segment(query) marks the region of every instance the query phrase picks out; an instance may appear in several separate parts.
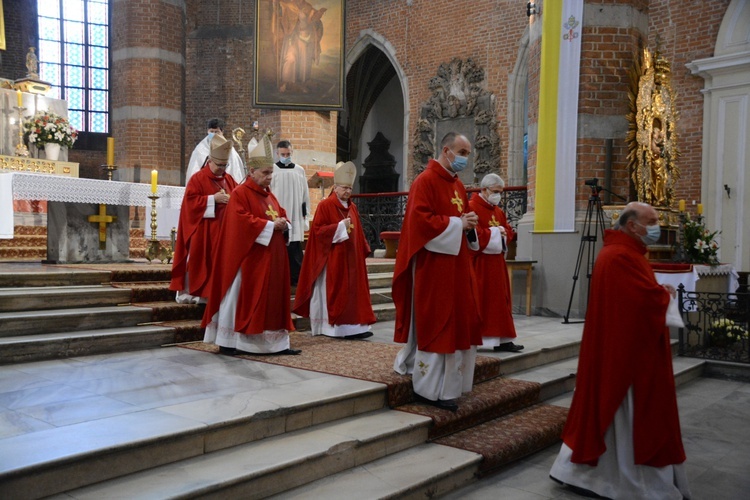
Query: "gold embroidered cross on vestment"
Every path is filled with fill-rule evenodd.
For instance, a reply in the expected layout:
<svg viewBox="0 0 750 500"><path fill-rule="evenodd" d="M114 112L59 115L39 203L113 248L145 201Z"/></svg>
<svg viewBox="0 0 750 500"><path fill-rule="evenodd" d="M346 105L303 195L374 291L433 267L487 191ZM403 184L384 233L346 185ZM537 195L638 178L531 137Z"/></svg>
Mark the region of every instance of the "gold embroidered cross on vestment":
<svg viewBox="0 0 750 500"><path fill-rule="evenodd" d="M495 215L493 215L491 221L490 219L489 226L492 227L498 227L500 226L500 222L496 219Z"/></svg>
<svg viewBox="0 0 750 500"><path fill-rule="evenodd" d="M463 214L463 201L459 196L457 190L454 190L454 198L451 199L451 203L455 205L459 214Z"/></svg>
<svg viewBox="0 0 750 500"><path fill-rule="evenodd" d="M272 221L275 221L279 213L274 210L271 204L268 204L268 210L264 213L268 216L269 216Z"/></svg>

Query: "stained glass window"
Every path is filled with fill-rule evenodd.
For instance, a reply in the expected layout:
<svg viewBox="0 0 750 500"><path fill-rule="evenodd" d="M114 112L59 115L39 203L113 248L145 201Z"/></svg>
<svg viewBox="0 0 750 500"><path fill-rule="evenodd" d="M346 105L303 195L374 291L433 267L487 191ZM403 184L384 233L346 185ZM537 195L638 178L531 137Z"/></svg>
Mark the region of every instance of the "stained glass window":
<svg viewBox="0 0 750 500"><path fill-rule="evenodd" d="M71 124L82 132L109 133L109 0L37 0L39 36L40 79L53 84L49 96L67 100Z"/></svg>

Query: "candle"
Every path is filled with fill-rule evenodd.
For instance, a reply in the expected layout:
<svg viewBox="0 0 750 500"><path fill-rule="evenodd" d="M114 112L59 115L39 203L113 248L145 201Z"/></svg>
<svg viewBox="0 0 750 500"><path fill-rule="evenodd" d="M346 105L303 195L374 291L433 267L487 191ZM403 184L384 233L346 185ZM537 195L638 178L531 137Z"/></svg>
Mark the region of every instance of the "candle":
<svg viewBox="0 0 750 500"><path fill-rule="evenodd" d="M114 165L114 138L112 137L108 137L107 140L107 165L111 166Z"/></svg>
<svg viewBox="0 0 750 500"><path fill-rule="evenodd" d="M17 90L17 103L19 108L22 107L23 107L23 99L21 89Z"/></svg>
<svg viewBox="0 0 750 500"><path fill-rule="evenodd" d="M151 175L151 191L154 195L157 191L157 180L158 174L157 170L152 170Z"/></svg>
<svg viewBox="0 0 750 500"><path fill-rule="evenodd" d="M698 204L697 207L697 213L698 215L702 215L703 211L703 207L702 204Z"/></svg>
<svg viewBox="0 0 750 500"><path fill-rule="evenodd" d="M686 203L684 199L680 199L682 200L679 200L679 212L685 212L686 207Z"/></svg>

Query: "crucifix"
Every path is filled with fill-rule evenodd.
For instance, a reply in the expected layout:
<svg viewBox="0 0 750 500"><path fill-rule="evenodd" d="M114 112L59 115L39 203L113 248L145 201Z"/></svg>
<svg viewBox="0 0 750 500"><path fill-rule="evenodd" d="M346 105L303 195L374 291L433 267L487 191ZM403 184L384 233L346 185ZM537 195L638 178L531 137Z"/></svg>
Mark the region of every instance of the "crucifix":
<svg viewBox="0 0 750 500"><path fill-rule="evenodd" d="M456 207L459 213L463 213L463 201L459 196L458 192L454 190L454 198L451 199L451 204L457 205L456 206Z"/></svg>
<svg viewBox="0 0 750 500"><path fill-rule="evenodd" d="M100 203L99 207L99 211L98 215L94 215L88 216L88 221L90 222L99 224L99 246L100 250L106 250L106 234L107 224L114 222L118 219L116 216L107 215L106 210L106 205Z"/></svg>

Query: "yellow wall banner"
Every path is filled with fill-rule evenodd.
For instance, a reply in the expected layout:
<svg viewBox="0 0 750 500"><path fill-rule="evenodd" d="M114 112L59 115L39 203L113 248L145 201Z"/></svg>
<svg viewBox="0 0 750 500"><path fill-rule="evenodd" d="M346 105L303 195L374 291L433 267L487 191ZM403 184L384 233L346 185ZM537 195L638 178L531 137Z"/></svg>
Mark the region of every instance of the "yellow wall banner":
<svg viewBox="0 0 750 500"><path fill-rule="evenodd" d="M545 2L542 14L542 27L539 110L535 215L535 232L571 231L575 229L576 156L578 104L583 6L584 0L555 0Z"/></svg>
<svg viewBox="0 0 750 500"><path fill-rule="evenodd" d="M6 50L5 28L4 21L4 17L3 4L2 0L0 0L0 50Z"/></svg>

